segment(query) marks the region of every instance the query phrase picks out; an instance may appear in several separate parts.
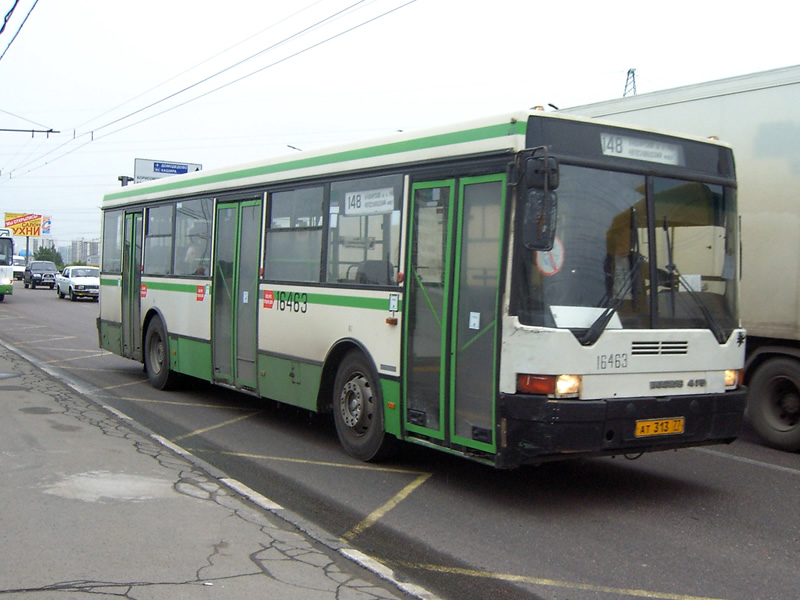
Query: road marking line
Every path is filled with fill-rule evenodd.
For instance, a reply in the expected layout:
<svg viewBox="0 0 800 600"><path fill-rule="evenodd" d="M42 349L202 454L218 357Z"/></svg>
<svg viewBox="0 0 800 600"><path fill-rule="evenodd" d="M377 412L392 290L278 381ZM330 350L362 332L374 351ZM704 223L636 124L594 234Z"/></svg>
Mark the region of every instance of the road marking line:
<svg viewBox="0 0 800 600"><path fill-rule="evenodd" d="M374 511L354 527L340 537L344 542L350 542L364 531L373 525L387 513L394 508L420 486L431 477L432 473L423 473L412 482L406 486L385 504Z"/></svg>
<svg viewBox="0 0 800 600"><path fill-rule="evenodd" d="M102 391L108 390L135 385L149 382L147 378L143 378L140 380L111 386L107 386L100 388L96 388L99 390L104 390Z"/></svg>
<svg viewBox="0 0 800 600"><path fill-rule="evenodd" d="M201 429L173 438L172 441L175 442L179 441L217 429L221 428L226 426L252 417L261 413L263 411L255 411L250 413L212 426Z"/></svg>
<svg viewBox="0 0 800 600"><path fill-rule="evenodd" d="M747 464L761 467L781 472L790 473L794 475L800 475L800 469L796 469L768 463L760 461L705 448L696 448L691 448L693 450L715 456Z"/></svg>
<svg viewBox="0 0 800 600"><path fill-rule="evenodd" d="M429 564L408 563L404 562L386 560L387 564L396 566L442 573L507 581L519 583L524 583L542 586L609 594L618 597L622 595L658 600L723 600L725 599L681 594L664 593L638 589L619 588L525 576L491 572L469 569Z"/></svg>
<svg viewBox="0 0 800 600"><path fill-rule="evenodd" d="M72 339L76 339L77 336L65 336L53 338L51 337L34 340L28 342L24 342L18 343L18 346L28 347L32 345L47 342L59 341L63 340ZM60 350L57 348L53 348L53 350ZM41 350L44 348L39 348L37 349Z"/></svg>
<svg viewBox="0 0 800 600"><path fill-rule="evenodd" d="M194 452L203 453L213 453L244 458L253 458L281 462L287 462L299 464L305 464L317 466L335 467L356 470L365 470L379 472L387 472L416 475L420 475L425 474L420 471L390 467L381 467L372 465L336 463L327 461L321 461L255 454L230 451L213 451L199 448L191 450Z"/></svg>
<svg viewBox="0 0 800 600"><path fill-rule="evenodd" d="M187 401L188 402L170 401L153 399L129 397L124 397L107 394L101 394L95 393L92 397L117 400L123 400L131 402L183 406L202 408L207 408L229 410L245 410L252 411L252 407L240 407L235 405L221 404L203 404Z"/></svg>
<svg viewBox="0 0 800 600"><path fill-rule="evenodd" d="M108 353L105 352L101 353L80 356L67 359L57 359L48 361L44 361L42 364L56 364L67 362L97 357L104 356Z"/></svg>

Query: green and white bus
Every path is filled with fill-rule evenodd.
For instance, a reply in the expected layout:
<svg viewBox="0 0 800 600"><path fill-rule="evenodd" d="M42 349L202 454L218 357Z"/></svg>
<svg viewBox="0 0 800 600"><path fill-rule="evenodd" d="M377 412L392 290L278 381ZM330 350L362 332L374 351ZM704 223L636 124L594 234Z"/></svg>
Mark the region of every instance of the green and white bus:
<svg viewBox="0 0 800 600"><path fill-rule="evenodd" d="M99 339L101 348L144 363L150 382L157 388L172 387L183 375L321 413L332 413L340 441L348 453L362 460L382 459L400 439L504 468L570 457L630 454L731 441L738 435L746 402L738 379L744 358L745 332L740 328L737 299L739 248L734 165L731 148L714 141L679 137L532 110L451 126L174 177L118 189L104 197Z"/></svg>
<svg viewBox="0 0 800 600"><path fill-rule="evenodd" d="M0 231L0 302L4 300L6 295L13 295L13 287L14 273L13 269L14 263L14 245L10 229L1 228Z"/></svg>

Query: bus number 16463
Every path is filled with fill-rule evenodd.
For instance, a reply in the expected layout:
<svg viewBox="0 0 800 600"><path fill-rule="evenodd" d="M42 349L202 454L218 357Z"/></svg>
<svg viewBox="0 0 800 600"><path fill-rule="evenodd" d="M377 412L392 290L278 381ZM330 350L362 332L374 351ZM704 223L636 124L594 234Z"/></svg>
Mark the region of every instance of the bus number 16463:
<svg viewBox="0 0 800 600"><path fill-rule="evenodd" d="M601 354L596 357L596 367L598 370L619 369L623 369L628 367L628 357L627 353L616 353L612 354Z"/></svg>

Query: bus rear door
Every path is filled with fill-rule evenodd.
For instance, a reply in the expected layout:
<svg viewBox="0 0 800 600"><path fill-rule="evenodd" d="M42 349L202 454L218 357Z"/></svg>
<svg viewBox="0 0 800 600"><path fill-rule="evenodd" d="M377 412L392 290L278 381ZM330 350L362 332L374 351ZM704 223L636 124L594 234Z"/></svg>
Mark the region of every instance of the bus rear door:
<svg viewBox="0 0 800 600"><path fill-rule="evenodd" d="M130 212L125 214L124 227L124 245L121 288L122 314L122 356L142 361L141 308L142 240L143 230L143 212Z"/></svg>

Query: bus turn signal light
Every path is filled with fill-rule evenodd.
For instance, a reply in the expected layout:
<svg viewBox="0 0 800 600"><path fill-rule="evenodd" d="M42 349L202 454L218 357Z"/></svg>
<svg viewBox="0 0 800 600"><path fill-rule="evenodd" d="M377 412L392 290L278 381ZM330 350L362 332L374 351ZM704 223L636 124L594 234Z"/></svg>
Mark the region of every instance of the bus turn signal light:
<svg viewBox="0 0 800 600"><path fill-rule="evenodd" d="M582 381L581 376L575 375L558 375L560 376L546 375L519 374L517 381L517 393L544 395L555 398L576 398L580 396Z"/></svg>

